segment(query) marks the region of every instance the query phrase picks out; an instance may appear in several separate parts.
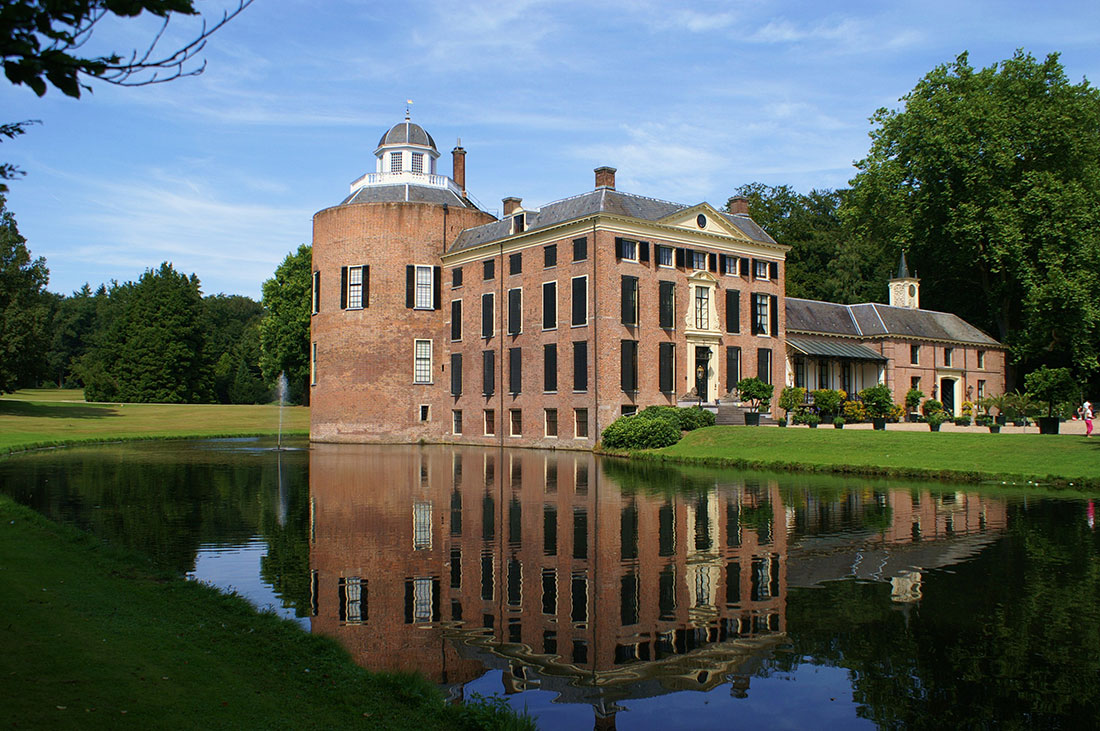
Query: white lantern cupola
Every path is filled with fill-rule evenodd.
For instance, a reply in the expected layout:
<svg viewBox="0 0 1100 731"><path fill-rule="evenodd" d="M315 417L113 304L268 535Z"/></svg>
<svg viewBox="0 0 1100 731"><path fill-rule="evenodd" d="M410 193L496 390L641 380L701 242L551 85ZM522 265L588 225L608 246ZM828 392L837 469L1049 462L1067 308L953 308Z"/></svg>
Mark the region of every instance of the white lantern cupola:
<svg viewBox="0 0 1100 731"><path fill-rule="evenodd" d="M407 111L405 120L395 125L382 136L374 153L377 159L375 172L393 174L405 174L410 176L425 175L434 175L436 171L436 162L440 154L432 137L421 127L411 121Z"/></svg>

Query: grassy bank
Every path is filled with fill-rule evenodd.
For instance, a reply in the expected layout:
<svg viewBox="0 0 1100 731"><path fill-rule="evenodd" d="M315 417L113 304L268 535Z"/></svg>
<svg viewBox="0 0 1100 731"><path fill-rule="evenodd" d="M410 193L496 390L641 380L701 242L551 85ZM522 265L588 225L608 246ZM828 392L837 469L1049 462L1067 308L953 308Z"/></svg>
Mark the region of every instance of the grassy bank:
<svg viewBox="0 0 1100 731"><path fill-rule="evenodd" d="M821 471L875 475L947 479L970 482L998 480L1100 488L1100 440L1067 435L962 433L941 433L906 431L867 431L824 429L787 429L719 426L688 432L678 444L662 449L633 453L646 458L750 468Z"/></svg>
<svg viewBox="0 0 1100 731"><path fill-rule="evenodd" d="M454 707L445 705L438 690L421 677L370 673L358 667L334 640L309 634L271 614L258 613L247 601L200 584L156 572L143 559L105 546L87 534L54 523L0 496L0 660L5 720L14 728L327 728L372 727L396 729L522 727L512 713L487 706Z"/></svg>
<svg viewBox="0 0 1100 731"><path fill-rule="evenodd" d="M279 408L275 405L163 404L125 404L85 403L80 390L28 389L0 397L0 454L38 447L89 442L135 439L261 435L278 433ZM285 407L283 411L283 434L307 434L309 427L309 409L302 407Z"/></svg>

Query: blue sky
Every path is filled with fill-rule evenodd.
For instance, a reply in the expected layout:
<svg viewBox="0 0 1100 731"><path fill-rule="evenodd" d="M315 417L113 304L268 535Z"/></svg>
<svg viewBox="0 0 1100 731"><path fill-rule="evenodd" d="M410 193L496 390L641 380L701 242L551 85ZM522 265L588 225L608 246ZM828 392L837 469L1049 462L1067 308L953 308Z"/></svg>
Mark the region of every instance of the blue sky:
<svg viewBox="0 0 1100 731"><path fill-rule="evenodd" d="M78 101L52 90L40 99L27 88L0 84L2 120L41 119L25 136L0 145L0 159L19 165L28 175L12 184L8 202L34 255L48 259L51 291L68 293L85 283L133 280L165 259L202 280L204 293L237 293L259 298L260 286L286 254L311 238L312 213L343 200L350 182L374 166L373 150L383 131L403 117L406 99L413 99L412 117L433 135L442 153L440 171L450 173L450 152L459 136L467 152L467 187L491 211L512 194L532 207L592 189L594 166L618 167L618 189L680 202L723 204L736 186L753 180L800 189L843 187L868 148L869 117L877 107L892 106L930 69L967 49L975 67L1008 58L1020 46L1038 57L1058 51L1071 81L1100 79L1100 2L1077 2L772 2L541 1L433 2L258 0L208 42L205 74L162 85L123 89L97 84ZM88 49L129 49L147 39L153 24L131 21L101 25ZM196 25L188 19L171 24L166 43L192 35ZM198 0L206 15L217 15L231 0Z"/></svg>

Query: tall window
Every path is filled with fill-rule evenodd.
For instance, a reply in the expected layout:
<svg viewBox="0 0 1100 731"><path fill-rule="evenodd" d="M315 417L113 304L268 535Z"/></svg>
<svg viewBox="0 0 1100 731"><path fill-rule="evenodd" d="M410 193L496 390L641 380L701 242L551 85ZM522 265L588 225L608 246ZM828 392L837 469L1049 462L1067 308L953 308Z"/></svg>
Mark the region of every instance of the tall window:
<svg viewBox="0 0 1100 731"><path fill-rule="evenodd" d="M495 276L495 260L485 260L483 263L483 280L492 280Z"/></svg>
<svg viewBox="0 0 1100 731"><path fill-rule="evenodd" d="M659 281L659 326L664 329L674 329L675 311L675 286L674 282L666 281Z"/></svg>
<svg viewBox="0 0 1100 731"><path fill-rule="evenodd" d="M828 362L823 359L818 361L818 381L817 388L822 389L828 389L831 387L830 380L830 371Z"/></svg>
<svg viewBox="0 0 1100 731"><path fill-rule="evenodd" d="M486 293L482 295L482 338L489 338L493 336L494 330L494 293Z"/></svg>
<svg viewBox="0 0 1100 731"><path fill-rule="evenodd" d="M462 300L453 300L451 310L451 341L460 341L462 338Z"/></svg>
<svg viewBox="0 0 1100 731"><path fill-rule="evenodd" d="M633 393L638 390L638 376L637 361L638 341L632 340L621 340L621 387L624 392Z"/></svg>
<svg viewBox="0 0 1100 731"><path fill-rule="evenodd" d="M311 314L317 314L320 310L320 272L315 270L312 274L311 312Z"/></svg>
<svg viewBox="0 0 1100 731"><path fill-rule="evenodd" d="M317 385L317 371L318 349L317 343L313 342L311 345L310 372L310 379L311 385Z"/></svg>
<svg viewBox="0 0 1100 731"><path fill-rule="evenodd" d="M455 396L461 395L462 391L462 353L452 353L450 357L451 375L451 394Z"/></svg>
<svg viewBox="0 0 1100 731"><path fill-rule="evenodd" d="M767 383L772 383L772 353L771 349L761 348L758 351L758 369L757 378Z"/></svg>
<svg viewBox="0 0 1100 731"><path fill-rule="evenodd" d="M575 438L588 438L588 409L584 408L579 408L574 410L575 422Z"/></svg>
<svg viewBox="0 0 1100 731"><path fill-rule="evenodd" d="M552 244L544 247L544 267L548 268L556 266L557 254L557 244Z"/></svg>
<svg viewBox="0 0 1100 731"><path fill-rule="evenodd" d="M543 330L557 329L557 282L552 281L543 283Z"/></svg>
<svg viewBox="0 0 1100 731"><path fill-rule="evenodd" d="M979 350L977 353L977 369L985 369L985 351Z"/></svg>
<svg viewBox="0 0 1100 731"><path fill-rule="evenodd" d="M544 344L544 391L549 393L557 391L557 374L558 370L557 361L557 344L549 343L551 344Z"/></svg>
<svg viewBox="0 0 1100 731"><path fill-rule="evenodd" d="M587 259L587 238L579 238L572 241L573 248L572 261L582 261Z"/></svg>
<svg viewBox="0 0 1100 731"><path fill-rule="evenodd" d="M662 393L674 393L674 363L675 345L672 343L663 342L659 344L659 387Z"/></svg>
<svg viewBox="0 0 1100 731"><path fill-rule="evenodd" d="M710 291L708 287L700 286L695 286L695 325L697 329L705 330L709 328L709 297Z"/></svg>
<svg viewBox="0 0 1100 731"><path fill-rule="evenodd" d="M574 326L583 326L587 324L587 276L582 276L578 277L574 277L571 282L572 295L571 312L571 324Z"/></svg>
<svg viewBox="0 0 1100 731"><path fill-rule="evenodd" d="M558 437L558 418L557 409L544 409L545 423L545 435L548 437Z"/></svg>
<svg viewBox="0 0 1100 731"><path fill-rule="evenodd" d="M454 435L462 435L462 410L453 410L452 413L453 420L452 431Z"/></svg>
<svg viewBox="0 0 1100 731"><path fill-rule="evenodd" d="M433 271L431 266L423 266L419 265L415 267L415 309L433 309Z"/></svg>
<svg viewBox="0 0 1100 731"><path fill-rule="evenodd" d="M741 348L738 346L727 346L726 350L727 368L727 391L734 391L737 387L738 382L741 380L742 369L741 362Z"/></svg>
<svg viewBox="0 0 1100 731"><path fill-rule="evenodd" d="M508 290L508 334L515 335L522 332L522 291L519 287Z"/></svg>
<svg viewBox="0 0 1100 731"><path fill-rule="evenodd" d="M979 400L986 396L986 380L978 380L977 394Z"/></svg>
<svg viewBox="0 0 1100 731"><path fill-rule="evenodd" d="M489 396L493 394L495 390L495 351L491 350L482 351L483 359L483 395Z"/></svg>
<svg viewBox="0 0 1100 731"><path fill-rule="evenodd" d="M765 294L753 294L753 335L769 335L769 297Z"/></svg>
<svg viewBox="0 0 1100 731"><path fill-rule="evenodd" d="M518 409L512 409L510 412L510 436L517 437L522 436L522 412Z"/></svg>
<svg viewBox="0 0 1100 731"><path fill-rule="evenodd" d="M423 165L424 155L423 153L417 153L413 152L411 156L411 171L414 173L423 173L424 169Z"/></svg>
<svg viewBox="0 0 1100 731"><path fill-rule="evenodd" d="M495 423L495 410L489 409L484 411L484 435L488 436L492 436L496 434Z"/></svg>
<svg viewBox="0 0 1100 731"><path fill-rule="evenodd" d="M369 289L369 266L363 266L341 267L341 290L340 305L341 309L360 309L368 305Z"/></svg>
<svg viewBox="0 0 1100 731"><path fill-rule="evenodd" d="M509 393L513 394L519 394L522 390L522 361L521 348L516 347L509 350Z"/></svg>
<svg viewBox="0 0 1100 731"><path fill-rule="evenodd" d="M919 356L920 346L916 344L911 344L910 349L910 360L911 364L915 365L919 364Z"/></svg>
<svg viewBox="0 0 1100 731"><path fill-rule="evenodd" d="M452 288L457 288L463 285L463 271L461 267L457 267L452 270Z"/></svg>
<svg viewBox="0 0 1100 731"><path fill-rule="evenodd" d="M587 341L575 341L573 344L573 392L586 392L588 384L588 374Z"/></svg>
<svg viewBox="0 0 1100 731"><path fill-rule="evenodd" d="M944 347L944 365L948 367L952 366L953 354L953 348L949 347Z"/></svg>
<svg viewBox="0 0 1100 731"><path fill-rule="evenodd" d="M638 278L630 276L623 276L621 280L621 322L625 325L638 325Z"/></svg>
<svg viewBox="0 0 1100 731"><path fill-rule="evenodd" d="M390 171L394 173L402 171L402 161L403 153L399 152L390 152Z"/></svg>
<svg viewBox="0 0 1100 731"><path fill-rule="evenodd" d="M510 255L509 258L509 274L512 275L520 274L522 271L522 252L518 252Z"/></svg>
<svg viewBox="0 0 1100 731"><path fill-rule="evenodd" d="M431 340L415 340L414 345L414 384L431 384L432 363Z"/></svg>

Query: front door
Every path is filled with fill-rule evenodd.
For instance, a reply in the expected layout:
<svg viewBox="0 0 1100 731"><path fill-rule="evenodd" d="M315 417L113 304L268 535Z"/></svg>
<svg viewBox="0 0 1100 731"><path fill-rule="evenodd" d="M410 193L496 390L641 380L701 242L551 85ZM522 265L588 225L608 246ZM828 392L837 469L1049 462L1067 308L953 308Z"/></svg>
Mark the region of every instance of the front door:
<svg viewBox="0 0 1100 731"><path fill-rule="evenodd" d="M700 401L705 402L709 401L709 393L708 389L709 379L709 362L711 355L711 348L698 346L695 349L695 360L696 388Z"/></svg>
<svg viewBox="0 0 1100 731"><path fill-rule="evenodd" d="M941 402L946 413L955 415L955 379L947 378L942 378L940 384Z"/></svg>

